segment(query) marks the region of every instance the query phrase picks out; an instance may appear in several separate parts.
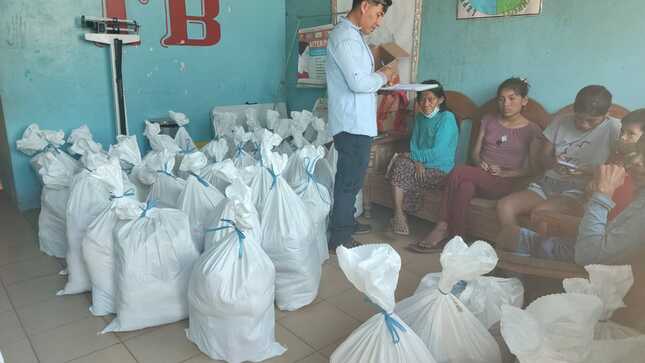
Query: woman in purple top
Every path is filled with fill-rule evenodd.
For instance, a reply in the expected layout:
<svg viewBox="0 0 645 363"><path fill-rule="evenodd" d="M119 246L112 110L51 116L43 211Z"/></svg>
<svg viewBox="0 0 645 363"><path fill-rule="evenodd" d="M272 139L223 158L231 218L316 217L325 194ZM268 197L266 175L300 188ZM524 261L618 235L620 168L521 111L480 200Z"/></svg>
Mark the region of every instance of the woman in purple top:
<svg viewBox="0 0 645 363"><path fill-rule="evenodd" d="M448 240L456 235L464 235L466 223L465 216L470 202L475 196L490 199L498 199L511 193L514 178L530 175L530 169L528 159L531 144L541 132L540 128L521 114L522 108L528 104L528 83L518 78L509 78L498 87L498 115L487 116L483 118L472 156L475 166L462 165L455 168L449 175L446 188L443 194L439 222L424 240L411 245L413 250L423 253L436 252Z"/></svg>

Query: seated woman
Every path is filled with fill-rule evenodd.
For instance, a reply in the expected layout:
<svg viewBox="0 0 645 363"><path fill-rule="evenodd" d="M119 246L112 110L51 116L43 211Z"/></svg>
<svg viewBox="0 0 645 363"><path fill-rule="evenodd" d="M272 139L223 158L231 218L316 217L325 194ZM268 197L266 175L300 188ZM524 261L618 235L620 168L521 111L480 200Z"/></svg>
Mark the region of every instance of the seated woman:
<svg viewBox="0 0 645 363"><path fill-rule="evenodd" d="M588 188L592 194L585 207L585 211L579 226L577 238L545 237L527 229L509 225L503 229L497 240L501 248L516 254L575 263L582 266L589 264L605 264L627 256L636 248L645 246L645 155L645 140L641 139L636 145L636 151L629 154L624 163L624 167L620 165L608 164L599 166ZM625 183L626 170L628 170L636 190L636 198L613 220L608 222L609 213L615 205L611 198L615 191Z"/></svg>
<svg viewBox="0 0 645 363"><path fill-rule="evenodd" d="M439 189L443 185L448 174L454 166L455 157L458 141L458 127L454 114L448 110L446 97L443 87L438 81L430 80L422 83L437 86L429 91L418 92L416 100L418 109L418 113L415 119L410 142L410 152L401 154L394 158L386 177L391 181L394 197L394 217L391 222L393 232L402 235L409 235L409 229L405 212L415 212L422 206L424 191Z"/></svg>
<svg viewBox="0 0 645 363"><path fill-rule="evenodd" d="M464 235L466 224L466 211L472 198L476 196L489 199L498 199L511 193L514 179L531 174L528 159L531 146L541 132L540 128L521 114L523 107L527 105L529 84L520 78L511 78L504 81L498 88L498 114L485 116L481 121L481 125L472 156L475 166L462 165L455 168L449 175L446 188L443 194L439 221L429 235L423 241L410 245L412 250L422 253L432 253L442 248L443 244L455 235Z"/></svg>

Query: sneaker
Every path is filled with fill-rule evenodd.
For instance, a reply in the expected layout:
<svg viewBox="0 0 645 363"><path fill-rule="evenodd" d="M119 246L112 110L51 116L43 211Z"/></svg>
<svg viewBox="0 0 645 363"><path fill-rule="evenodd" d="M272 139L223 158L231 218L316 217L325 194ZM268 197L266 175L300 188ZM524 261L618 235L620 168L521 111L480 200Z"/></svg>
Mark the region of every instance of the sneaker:
<svg viewBox="0 0 645 363"><path fill-rule="evenodd" d="M358 222L356 222L354 226L354 230L353 234L359 234L357 235L366 234L371 233L372 229L371 225L367 224L363 224Z"/></svg>

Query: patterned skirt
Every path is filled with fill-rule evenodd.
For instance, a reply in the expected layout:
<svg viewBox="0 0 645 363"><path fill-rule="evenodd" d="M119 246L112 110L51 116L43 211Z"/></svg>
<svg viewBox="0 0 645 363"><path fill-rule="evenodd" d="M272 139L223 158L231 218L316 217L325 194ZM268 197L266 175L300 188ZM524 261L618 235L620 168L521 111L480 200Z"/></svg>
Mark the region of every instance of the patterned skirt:
<svg viewBox="0 0 645 363"><path fill-rule="evenodd" d="M395 157L385 177L390 180L391 184L403 190L404 194L403 207L404 211L412 213L417 211L422 207L424 198L424 192L432 190L438 190L443 188L447 179L448 174L438 169L433 168L429 169L425 168L425 174L423 180L419 180L416 176L416 171L415 162L410 159L401 157Z"/></svg>

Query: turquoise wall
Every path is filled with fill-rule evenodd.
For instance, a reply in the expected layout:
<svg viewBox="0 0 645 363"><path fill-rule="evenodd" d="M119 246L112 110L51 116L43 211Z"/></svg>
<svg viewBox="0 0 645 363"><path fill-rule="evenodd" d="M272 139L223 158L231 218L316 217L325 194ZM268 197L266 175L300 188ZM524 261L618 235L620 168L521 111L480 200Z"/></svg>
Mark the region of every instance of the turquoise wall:
<svg viewBox="0 0 645 363"><path fill-rule="evenodd" d="M331 22L331 16L320 16L318 15L331 13L331 0L316 0L312 1L298 0L286 0L286 35L285 39L287 46L286 48L287 58L291 52L291 56L287 70L287 76L286 80L287 84L286 91L289 109L297 111L304 109L311 110L317 98L325 94L327 90L318 88L296 88L297 74L297 61L298 55L297 40L294 36L298 29L327 24Z"/></svg>
<svg viewBox="0 0 645 363"><path fill-rule="evenodd" d="M542 15L537 16L468 20L455 20L455 1L425 1L424 3L419 74L418 79L436 78L442 81L447 88L461 91L471 97L476 103L481 104L494 96L498 84L505 78L515 75L527 77L532 85L531 95L549 111L553 112L572 102L578 90L586 84L604 84L613 93L615 102L631 109L645 106L645 73L643 69L645 54L645 22L642 17L642 0L601 1L577 0L544 0Z"/></svg>
<svg viewBox="0 0 645 363"><path fill-rule="evenodd" d="M221 23L222 37L220 43L209 47L161 47L160 40L166 33L166 18L164 1L151 1L149 5L127 0L128 16L141 24L142 45L127 48L124 54L124 81L131 134L142 132L144 118L164 116L171 109L185 113L192 119L188 129L197 141L211 138L209 111L213 106L256 102L270 102L277 98L285 100L279 93L281 74L285 59L285 1L220 0L221 10L217 20ZM11 150L11 157L19 209L38 208L40 186L25 156L15 149L15 142L29 123L36 122L44 128L70 130L84 123L89 125L97 140L106 146L114 140L113 106L108 51L81 40L82 30L77 25L79 15L102 15L102 1L43 0L17 1L1 0L0 5L0 93L3 102L7 136ZM189 0L188 12L199 11L199 1Z"/></svg>

